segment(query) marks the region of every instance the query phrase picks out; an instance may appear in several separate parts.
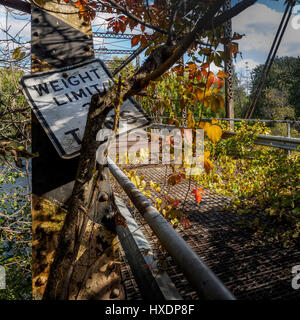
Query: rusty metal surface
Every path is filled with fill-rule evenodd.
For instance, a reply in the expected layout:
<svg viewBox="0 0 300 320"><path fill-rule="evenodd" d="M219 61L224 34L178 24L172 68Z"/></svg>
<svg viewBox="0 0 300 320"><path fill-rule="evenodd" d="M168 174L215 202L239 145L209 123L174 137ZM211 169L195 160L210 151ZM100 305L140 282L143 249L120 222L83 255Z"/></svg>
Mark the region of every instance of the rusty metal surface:
<svg viewBox="0 0 300 320"><path fill-rule="evenodd" d="M91 25L86 23L78 17L76 10L73 6L64 4L60 5L54 1L44 3L45 11L33 5L32 4L31 34L32 41L31 62L32 73L68 66L93 58L93 44L91 34ZM40 195L44 194L60 187L74 180L78 164L78 158L71 159L67 160L60 158L44 130L32 112L32 151L39 153L40 156L32 159L32 179L33 193ZM56 12L70 13L75 12L76 14L62 14ZM70 196L69 192L66 196Z"/></svg>
<svg viewBox="0 0 300 320"><path fill-rule="evenodd" d="M189 227L180 226L176 229L179 233L228 288L238 299L249 299L253 300L268 299L300 299L300 291L292 289L291 282L293 276L291 272L293 266L300 263L300 249L293 245L284 249L280 243L263 245L248 231L240 227L243 216L221 210L224 204L229 203L230 199L219 196L207 190L200 204L195 203L193 195L189 193L184 211L191 223ZM142 229L147 239L153 247L155 256L166 261L167 273L174 283L179 292L185 300L198 299L196 292L184 277L182 272L175 262L160 245L158 240L136 209L130 208L139 225L145 224ZM127 292L127 299L138 299L140 295L125 258L121 253L123 282ZM136 168L138 176L144 175L146 181L160 182L162 187L165 182L166 167L161 166L149 166ZM184 181L170 189L169 196L183 199L188 189L188 182ZM119 185L112 179L113 188L129 204L126 196L122 191Z"/></svg>

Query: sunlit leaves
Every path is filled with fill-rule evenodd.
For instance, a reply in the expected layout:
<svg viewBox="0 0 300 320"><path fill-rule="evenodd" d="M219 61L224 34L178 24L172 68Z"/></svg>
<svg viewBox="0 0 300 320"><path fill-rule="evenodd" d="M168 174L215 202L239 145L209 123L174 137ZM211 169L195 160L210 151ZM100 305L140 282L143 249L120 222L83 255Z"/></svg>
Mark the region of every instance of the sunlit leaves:
<svg viewBox="0 0 300 320"><path fill-rule="evenodd" d="M97 6L96 2L92 1L90 2L83 0L79 0L77 1L71 2L78 10L78 15L81 20L82 17L84 21L89 22L89 21L94 19L96 15L96 10ZM64 0L65 3L70 3L70 1L68 0Z"/></svg>
<svg viewBox="0 0 300 320"><path fill-rule="evenodd" d="M216 125L212 125L208 127L206 131L208 138L214 143L216 143L221 139L222 135L222 130L220 126Z"/></svg>

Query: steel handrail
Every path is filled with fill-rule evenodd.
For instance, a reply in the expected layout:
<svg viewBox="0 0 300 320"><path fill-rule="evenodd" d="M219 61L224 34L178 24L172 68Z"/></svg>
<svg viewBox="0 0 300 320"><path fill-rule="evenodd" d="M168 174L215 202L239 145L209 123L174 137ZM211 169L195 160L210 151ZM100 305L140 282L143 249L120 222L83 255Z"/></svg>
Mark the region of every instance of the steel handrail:
<svg viewBox="0 0 300 320"><path fill-rule="evenodd" d="M139 211L172 257L173 257L182 269L185 276L193 285L195 287L201 298L211 300L235 300L235 298L232 294L210 269L208 268L200 258L174 229L163 217L161 213L156 209L154 207L148 198L143 195L121 170L108 156L108 168L135 206Z"/></svg>

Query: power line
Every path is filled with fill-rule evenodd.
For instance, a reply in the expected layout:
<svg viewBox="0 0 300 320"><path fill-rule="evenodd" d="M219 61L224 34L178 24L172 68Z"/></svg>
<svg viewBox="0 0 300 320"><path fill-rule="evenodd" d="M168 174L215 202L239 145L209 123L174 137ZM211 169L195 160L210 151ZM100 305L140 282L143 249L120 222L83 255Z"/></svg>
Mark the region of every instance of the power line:
<svg viewBox="0 0 300 320"><path fill-rule="evenodd" d="M273 42L269 53L266 61L263 68L258 84L254 92L253 99L246 113L245 118L251 118L254 112L264 86L266 78L267 78L276 55L283 36L285 32L288 23L294 6L295 6L296 1L291 2L293 3L288 2L284 13L282 19L280 23Z"/></svg>

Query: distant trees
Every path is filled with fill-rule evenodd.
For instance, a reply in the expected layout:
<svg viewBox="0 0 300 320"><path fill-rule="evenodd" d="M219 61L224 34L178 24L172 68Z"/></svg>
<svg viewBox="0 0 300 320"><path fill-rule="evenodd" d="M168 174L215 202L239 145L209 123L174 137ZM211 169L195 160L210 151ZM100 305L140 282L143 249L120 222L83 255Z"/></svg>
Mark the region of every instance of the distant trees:
<svg viewBox="0 0 300 320"><path fill-rule="evenodd" d="M300 94L299 90L300 84L300 57L281 57L275 59L265 83L264 89L256 107L253 118L278 119L294 119L300 116ZM253 93L259 80L264 65L258 65L253 71L252 89L251 94Z"/></svg>

